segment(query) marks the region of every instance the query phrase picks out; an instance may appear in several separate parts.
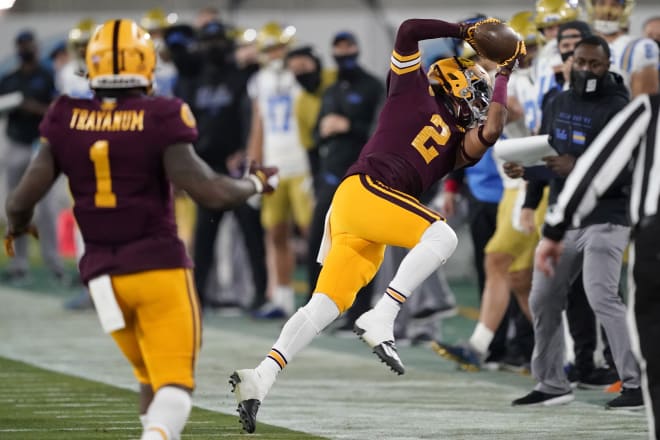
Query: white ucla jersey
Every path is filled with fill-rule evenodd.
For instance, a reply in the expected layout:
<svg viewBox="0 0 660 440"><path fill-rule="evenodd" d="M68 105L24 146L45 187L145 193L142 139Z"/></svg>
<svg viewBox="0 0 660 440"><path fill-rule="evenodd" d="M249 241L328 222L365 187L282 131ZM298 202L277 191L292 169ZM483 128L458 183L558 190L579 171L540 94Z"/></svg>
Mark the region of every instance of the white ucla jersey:
<svg viewBox="0 0 660 440"><path fill-rule="evenodd" d="M260 110L263 128L263 160L265 165L272 166L277 166L282 177L304 174L309 173L309 166L306 152L299 137L297 122L294 109L294 105L302 90L291 72L277 65L268 65L263 68L252 77L248 85L248 92L251 98L257 102Z"/></svg>
<svg viewBox="0 0 660 440"><path fill-rule="evenodd" d="M556 39L552 39L545 44L539 52L532 67L537 108L540 114L544 96L552 89L558 87L554 71L554 67L563 64L558 49ZM540 127L540 118L537 118L536 125L533 132L536 132Z"/></svg>
<svg viewBox="0 0 660 440"><path fill-rule="evenodd" d="M532 67L516 70L511 75L508 85L508 95L516 98L524 110L524 125L523 132L519 133L516 137L530 136L535 133L535 129L540 123L541 110L537 104L537 100L536 87Z"/></svg>
<svg viewBox="0 0 660 440"><path fill-rule="evenodd" d="M655 41L648 38L636 38L629 35L621 35L610 44L611 56L611 63L610 70L620 74L623 77L625 86L630 90L632 73L636 72L649 66L658 66L660 62L659 53L659 49Z"/></svg>
<svg viewBox="0 0 660 440"><path fill-rule="evenodd" d="M159 55L154 75L154 94L158 96L163 96L170 97L174 96L174 87L178 74L176 67L172 62L164 62Z"/></svg>
<svg viewBox="0 0 660 440"><path fill-rule="evenodd" d="M63 95L67 95L73 98L91 99L93 97L93 93L90 88L88 79L83 76L80 72L80 66L77 61L73 60L63 66L57 73L55 78L56 88L59 94Z"/></svg>

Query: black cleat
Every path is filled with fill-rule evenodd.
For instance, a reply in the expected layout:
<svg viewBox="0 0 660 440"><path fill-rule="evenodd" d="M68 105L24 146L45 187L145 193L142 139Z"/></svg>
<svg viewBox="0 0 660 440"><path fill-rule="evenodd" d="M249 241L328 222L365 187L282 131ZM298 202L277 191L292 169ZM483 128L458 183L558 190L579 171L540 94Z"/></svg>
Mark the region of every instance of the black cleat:
<svg viewBox="0 0 660 440"><path fill-rule="evenodd" d="M248 433L254 433L256 429L256 418L260 405L261 401L254 399L249 399L242 402L238 404L237 412L239 413L239 419L242 426L244 430Z"/></svg>
<svg viewBox="0 0 660 440"><path fill-rule="evenodd" d="M373 351L380 359L384 363L389 366L391 370L399 375L403 375L405 371L405 368L398 354L394 341L388 340L390 341L385 341L372 347ZM371 347L371 343L364 337L366 330L362 329L358 325L354 325L353 331L359 336L361 340Z"/></svg>
<svg viewBox="0 0 660 440"><path fill-rule="evenodd" d="M389 366L391 370L399 375L403 375L405 371L404 365L402 363L399 357L394 341L386 341L373 348L373 352L380 358L382 362Z"/></svg>
<svg viewBox="0 0 660 440"><path fill-rule="evenodd" d="M239 414L239 423L241 423L243 430L249 433L254 433L256 429L256 415L260 405L260 401L256 399L249 399L238 403L237 411ZM232 387L232 392L236 392L236 387L241 381L239 375L235 372L230 376L229 383Z"/></svg>

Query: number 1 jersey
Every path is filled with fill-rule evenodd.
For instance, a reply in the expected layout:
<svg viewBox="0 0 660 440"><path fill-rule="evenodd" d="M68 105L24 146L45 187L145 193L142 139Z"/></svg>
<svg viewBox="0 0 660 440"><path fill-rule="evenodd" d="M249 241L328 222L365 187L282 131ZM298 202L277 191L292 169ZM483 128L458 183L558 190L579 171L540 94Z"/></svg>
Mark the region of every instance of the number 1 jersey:
<svg viewBox="0 0 660 440"><path fill-rule="evenodd" d="M388 96L380 115L376 130L362 150L357 162L349 168L347 175L358 174L367 174L392 188L417 197L454 168L457 152L465 130L457 124L455 119L445 107L437 103L429 83L421 67L420 51L410 54L400 53L395 49L392 54L390 70L387 84Z"/></svg>
<svg viewBox="0 0 660 440"><path fill-rule="evenodd" d="M51 107L40 125L41 136L51 147L56 167L68 177L70 190L74 200L74 213L85 243L85 252L79 266L83 281L105 274L124 274L148 270L193 266L177 233L173 209L171 186L165 172L162 159L166 147L178 143L191 143L197 139L195 120L187 105L178 99L140 96L119 98L115 100L78 99L62 96Z"/></svg>

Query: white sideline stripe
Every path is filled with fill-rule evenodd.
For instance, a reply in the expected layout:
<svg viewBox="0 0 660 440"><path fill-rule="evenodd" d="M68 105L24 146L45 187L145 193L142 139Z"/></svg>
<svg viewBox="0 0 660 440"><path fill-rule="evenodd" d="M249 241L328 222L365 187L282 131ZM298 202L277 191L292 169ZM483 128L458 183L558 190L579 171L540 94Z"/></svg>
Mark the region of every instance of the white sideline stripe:
<svg viewBox="0 0 660 440"><path fill-rule="evenodd" d="M565 439L570 432L571 440L598 438L604 440L648 438L643 418L606 411L598 406L577 401L566 406L549 409L512 409L510 401L528 391L520 386L502 385L478 379L479 375L456 372L438 372L409 368L405 376L397 378L374 358L323 350L312 346L300 354L281 376L259 413L259 421L334 439L398 439L441 438L482 439L486 431L490 440L524 438L541 433L543 439ZM60 299L0 287L0 340L12 342L0 344L0 355L49 369L132 390L137 390L130 368L110 338L103 334L93 313L70 313L62 309ZM275 337L264 338L207 327L204 336L204 344L198 365L198 386L193 400L198 407L235 415L235 402L226 380L234 369L256 365L271 346Z"/></svg>

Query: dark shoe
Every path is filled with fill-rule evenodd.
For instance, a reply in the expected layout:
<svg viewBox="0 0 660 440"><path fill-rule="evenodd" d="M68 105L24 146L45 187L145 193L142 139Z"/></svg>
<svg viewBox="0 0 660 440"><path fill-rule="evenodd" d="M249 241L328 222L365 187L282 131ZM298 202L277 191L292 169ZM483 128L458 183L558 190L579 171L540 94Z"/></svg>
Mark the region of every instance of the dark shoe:
<svg viewBox="0 0 660 440"><path fill-rule="evenodd" d="M90 295L85 289L76 296L67 300L64 304L64 308L68 310L90 310L94 309L94 305Z"/></svg>
<svg viewBox="0 0 660 440"><path fill-rule="evenodd" d="M237 411L239 414L239 420L244 430L249 433L255 432L256 428L256 418L261 402L265 397L268 391L267 387L263 384L255 370L250 370L246 369L233 372L229 379L229 383L232 387L231 391L235 393L235 397L238 404Z"/></svg>
<svg viewBox="0 0 660 440"><path fill-rule="evenodd" d="M617 410L636 410L644 408L644 403L641 388L623 388L621 393L618 397L606 403L606 409Z"/></svg>
<svg viewBox="0 0 660 440"><path fill-rule="evenodd" d="M574 400L575 397L572 391L560 394L550 394L535 390L530 392L530 393L523 397L515 400L512 403L513 406L553 406L566 404Z"/></svg>
<svg viewBox="0 0 660 440"><path fill-rule="evenodd" d="M455 362L457 363L461 369L472 372L479 371L482 365L481 355L468 344L463 344L453 345L435 341L431 342L431 348L440 356Z"/></svg>
<svg viewBox="0 0 660 440"><path fill-rule="evenodd" d="M432 334L425 332L417 334L410 339L411 346L428 346L430 347L434 339ZM399 343L399 339L397 337L397 343Z"/></svg>
<svg viewBox="0 0 660 440"><path fill-rule="evenodd" d="M500 361L500 368L501 370L515 373L523 375L531 375L530 361L522 354L516 355L507 353Z"/></svg>
<svg viewBox="0 0 660 440"><path fill-rule="evenodd" d="M458 307L454 304L447 304L436 308L427 308L423 309L412 315L412 319L421 323L430 321L434 322L438 320L456 316L458 312Z"/></svg>
<svg viewBox="0 0 660 440"><path fill-rule="evenodd" d="M606 390L611 385L619 380L616 370L611 368L595 368L587 374L581 376L578 380L577 387L581 389Z"/></svg>
<svg viewBox="0 0 660 440"><path fill-rule="evenodd" d="M285 311L280 307L270 302L266 302L260 309L256 311L252 314L253 318L258 319L284 319L288 317Z"/></svg>
<svg viewBox="0 0 660 440"><path fill-rule="evenodd" d="M580 373L574 364L569 363L564 365L564 371L566 374L568 380L572 389L576 389L579 381Z"/></svg>
<svg viewBox="0 0 660 440"><path fill-rule="evenodd" d="M2 281L14 286L23 286L29 283L30 279L26 271L22 270L8 270L3 272L0 276L0 278Z"/></svg>

